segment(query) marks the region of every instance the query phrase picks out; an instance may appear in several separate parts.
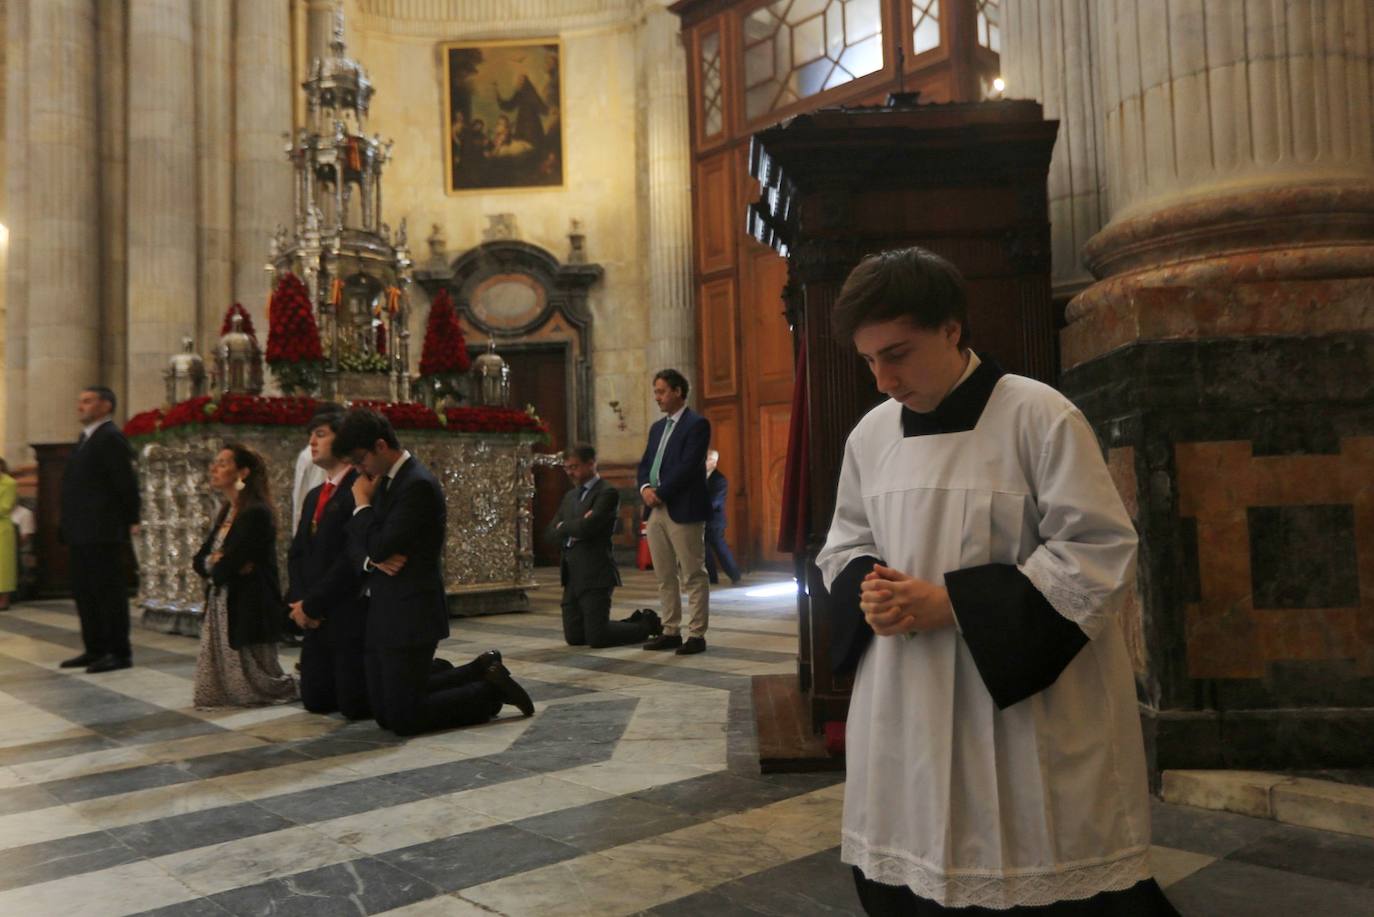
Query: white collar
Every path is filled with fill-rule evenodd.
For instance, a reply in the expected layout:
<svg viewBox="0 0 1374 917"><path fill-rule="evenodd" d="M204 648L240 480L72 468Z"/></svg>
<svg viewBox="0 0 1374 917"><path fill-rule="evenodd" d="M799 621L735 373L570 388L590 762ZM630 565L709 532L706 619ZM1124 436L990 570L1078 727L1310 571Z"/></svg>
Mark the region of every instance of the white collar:
<svg viewBox="0 0 1374 917"><path fill-rule="evenodd" d="M400 458L393 464L384 476L393 481L400 468L407 460L411 458L411 453L407 450L402 450Z"/></svg>
<svg viewBox="0 0 1374 917"><path fill-rule="evenodd" d="M975 352L969 349L968 354L969 358L966 368L950 391L952 392L969 379L982 362Z"/></svg>
<svg viewBox="0 0 1374 917"><path fill-rule="evenodd" d="M600 475L596 474L584 484L579 486L579 488L584 494L590 490L595 484L601 480Z"/></svg>
<svg viewBox="0 0 1374 917"><path fill-rule="evenodd" d="M350 465L341 462L339 471L333 476L326 479L328 483L333 484L336 488L347 474L352 470Z"/></svg>
<svg viewBox="0 0 1374 917"><path fill-rule="evenodd" d="M667 419L673 422L674 426L678 425L682 416L687 409L687 405L685 403L682 407L672 415L668 415Z"/></svg>
<svg viewBox="0 0 1374 917"><path fill-rule="evenodd" d="M88 439L92 436L95 431L106 423L112 422L112 416L108 415L104 417L84 426L83 429L83 435Z"/></svg>

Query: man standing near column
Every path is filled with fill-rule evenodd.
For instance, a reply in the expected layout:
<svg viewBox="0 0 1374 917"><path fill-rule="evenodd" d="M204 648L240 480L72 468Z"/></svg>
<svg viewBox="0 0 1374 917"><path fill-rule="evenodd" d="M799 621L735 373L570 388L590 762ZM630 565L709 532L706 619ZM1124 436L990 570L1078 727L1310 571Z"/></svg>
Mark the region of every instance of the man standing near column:
<svg viewBox="0 0 1374 917"><path fill-rule="evenodd" d="M77 415L84 428L65 466L61 486L60 536L70 551L70 579L80 619L84 653L60 663L63 668L84 667L89 674L128 668L132 665L127 587L124 568L125 547L140 519L140 495L131 446L112 420L117 396L106 386L84 388L77 400Z"/></svg>
<svg viewBox="0 0 1374 917"><path fill-rule="evenodd" d="M690 384L677 369L665 369L654 375L653 396L665 418L652 425L637 477L647 520L647 536L659 586L663 633L643 646L647 650L675 650L678 656L704 652L709 612L709 592L704 543L705 526L712 513L703 469L711 435L710 421L685 406ZM680 584L686 587L691 608L687 641L680 634L682 612Z"/></svg>
<svg viewBox="0 0 1374 917"><path fill-rule="evenodd" d="M718 568L724 571L733 584L738 584L742 575L725 539L725 530L727 525L726 508L729 490L728 478L718 469L719 453L714 448L707 451L706 467L707 485L712 514L706 528L706 552L705 556L709 582L713 584L718 583Z"/></svg>

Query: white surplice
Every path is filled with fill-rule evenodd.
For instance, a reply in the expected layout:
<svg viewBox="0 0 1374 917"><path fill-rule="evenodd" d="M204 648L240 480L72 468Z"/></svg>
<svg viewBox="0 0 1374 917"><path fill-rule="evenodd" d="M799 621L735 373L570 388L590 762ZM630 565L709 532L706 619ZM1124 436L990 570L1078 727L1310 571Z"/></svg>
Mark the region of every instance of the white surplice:
<svg viewBox="0 0 1374 917"><path fill-rule="evenodd" d="M1049 687L1001 710L993 701L961 631L953 627L914 636L874 637L856 673L846 732L847 777L841 857L878 883L909 886L917 895L951 907L974 905L992 908L1049 904L1127 888L1150 876L1146 859L1150 833L1146 768L1132 669L1114 607L1134 578L1136 534L1103 461L1098 441L1081 413L1057 391L1025 377L1002 375L971 431L904 437L901 405L892 399L871 410L853 430L846 445L833 522L817 561L828 589L850 561L869 554L910 575L941 584L946 573L989 564L1015 565L1057 613L1076 623L1089 639Z"/></svg>

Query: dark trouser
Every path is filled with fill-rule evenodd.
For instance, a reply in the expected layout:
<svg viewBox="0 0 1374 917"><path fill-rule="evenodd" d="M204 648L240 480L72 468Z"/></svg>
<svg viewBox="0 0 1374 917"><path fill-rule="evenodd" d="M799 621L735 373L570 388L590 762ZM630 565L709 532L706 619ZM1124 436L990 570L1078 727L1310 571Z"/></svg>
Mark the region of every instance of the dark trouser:
<svg viewBox="0 0 1374 917"><path fill-rule="evenodd" d="M642 622L610 621L612 588L602 589L588 589L573 597L565 590L562 602L562 616L565 641L570 645L589 645L593 648L611 647L643 642L648 639L648 625Z"/></svg>
<svg viewBox="0 0 1374 917"><path fill-rule="evenodd" d="M960 917L1078 917L1179 917L1177 910L1170 904L1154 879L1147 879L1123 891L1103 892L1086 899L1060 902L1041 906L1026 906L1000 910L974 906L948 908L916 895L908 887L886 885L867 879L857 867L852 867L859 899L866 913L872 917L939 917L944 914Z"/></svg>
<svg viewBox="0 0 1374 917"><path fill-rule="evenodd" d="M124 545L120 543L70 545L69 577L80 620L82 636L85 652L94 656L110 655L123 659L131 659L129 604L124 566Z"/></svg>
<svg viewBox="0 0 1374 917"><path fill-rule="evenodd" d="M327 623L323 629L307 630L303 639L300 657L300 693L305 710L316 713L341 712L347 719L365 719L371 716L367 688L363 645L361 639L347 640L329 632Z"/></svg>
<svg viewBox="0 0 1374 917"><path fill-rule="evenodd" d="M724 526L717 526L708 523L705 530L705 559L709 582L714 583L718 582L718 565L733 581L739 581L740 571L725 540L724 533Z"/></svg>
<svg viewBox="0 0 1374 917"><path fill-rule="evenodd" d="M365 655L367 693L372 711L379 725L399 735L407 736L435 730L484 723L496 715L502 704L499 691L483 679L481 674L469 663L440 673L433 672L432 665L436 643L415 646L368 649Z"/></svg>

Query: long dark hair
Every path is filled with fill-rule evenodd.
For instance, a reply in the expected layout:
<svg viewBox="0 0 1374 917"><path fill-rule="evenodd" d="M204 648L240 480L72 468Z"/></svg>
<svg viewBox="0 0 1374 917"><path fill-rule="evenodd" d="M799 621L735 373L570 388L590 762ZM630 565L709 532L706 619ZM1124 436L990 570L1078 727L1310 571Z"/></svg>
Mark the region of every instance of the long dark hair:
<svg viewBox="0 0 1374 917"><path fill-rule="evenodd" d="M250 472L243 481L244 487L238 494L238 504L240 508L255 504L271 507L271 502L267 471L264 460L259 453L240 443L226 442L220 448L232 452L234 463L237 469Z"/></svg>

